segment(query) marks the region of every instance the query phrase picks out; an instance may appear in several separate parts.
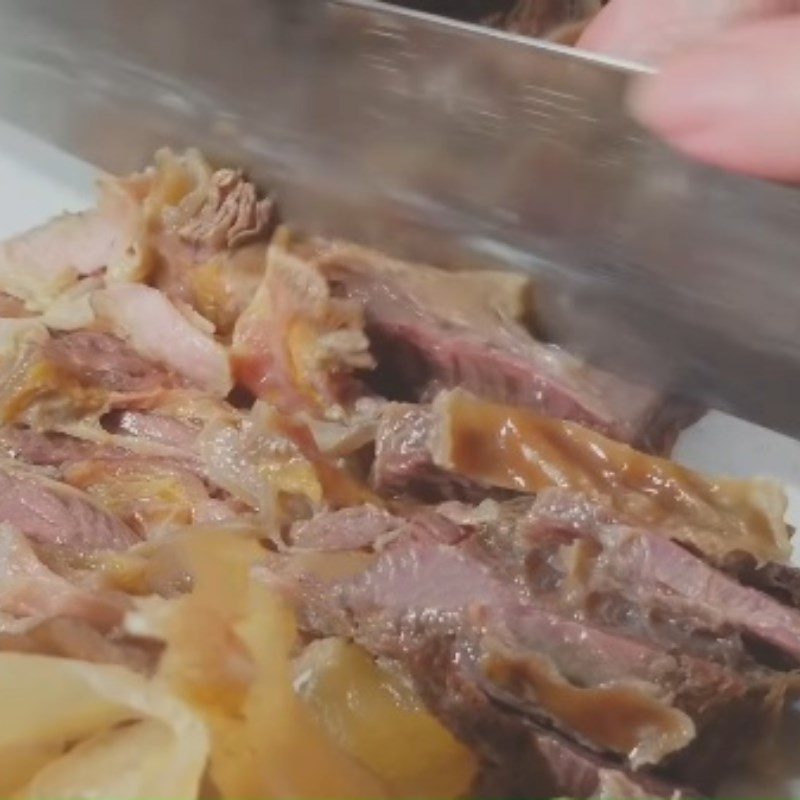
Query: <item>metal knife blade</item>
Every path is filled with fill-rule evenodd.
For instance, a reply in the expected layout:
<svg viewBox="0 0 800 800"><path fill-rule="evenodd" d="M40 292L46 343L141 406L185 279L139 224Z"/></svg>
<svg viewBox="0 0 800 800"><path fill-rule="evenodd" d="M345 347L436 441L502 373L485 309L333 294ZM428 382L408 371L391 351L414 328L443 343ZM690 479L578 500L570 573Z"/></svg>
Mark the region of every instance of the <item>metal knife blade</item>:
<svg viewBox="0 0 800 800"><path fill-rule="evenodd" d="M168 3L123 3L113 0L0 0L0 114L108 170L123 171L142 166L158 146L198 145L214 158L241 165L278 191L287 218L312 231L350 237L400 254L446 264L496 266L537 273L542 319L548 333L605 367L693 394L717 407L800 436L800 279L800 192L728 174L684 160L645 134L626 116L623 99L634 69L548 45L359 1L329 3L313 0L172 0Z"/></svg>

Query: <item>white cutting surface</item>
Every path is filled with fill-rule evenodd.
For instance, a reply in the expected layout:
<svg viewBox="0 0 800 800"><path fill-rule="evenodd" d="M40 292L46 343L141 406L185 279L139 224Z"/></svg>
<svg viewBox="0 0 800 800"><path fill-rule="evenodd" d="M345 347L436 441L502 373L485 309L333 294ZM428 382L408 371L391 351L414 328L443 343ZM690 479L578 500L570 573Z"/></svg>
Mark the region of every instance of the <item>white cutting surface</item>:
<svg viewBox="0 0 800 800"><path fill-rule="evenodd" d="M93 167L36 140L16 129L0 123L0 239L36 225L61 212L79 210L93 203L93 184L96 173ZM688 465L713 474L747 477L760 476L777 479L784 485L790 500L788 522L800 527L800 442L788 438L721 413L712 412L681 436L675 454L676 459ZM800 742L796 726L789 736L789 763L773 781L745 785L739 782L724 794L726 798L740 797L800 798L800 753L793 757L794 742ZM795 552L795 561L800 565L800 533ZM786 781L789 775L798 776L790 784Z"/></svg>

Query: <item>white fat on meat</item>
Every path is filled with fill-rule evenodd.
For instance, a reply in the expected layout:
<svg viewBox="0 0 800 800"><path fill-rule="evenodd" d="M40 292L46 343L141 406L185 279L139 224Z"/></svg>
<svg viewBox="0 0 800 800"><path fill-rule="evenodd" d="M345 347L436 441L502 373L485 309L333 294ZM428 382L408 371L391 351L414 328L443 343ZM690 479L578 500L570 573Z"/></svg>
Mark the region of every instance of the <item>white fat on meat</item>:
<svg viewBox="0 0 800 800"><path fill-rule="evenodd" d="M144 225L140 195L144 185L142 177L134 176L129 179L107 178L100 182L98 208L75 214L66 214L30 231L11 238L0 244L0 290L20 299L29 310L45 311L60 294L72 287L82 278L103 272L114 279L135 280L145 277L150 259L144 237Z"/></svg>
<svg viewBox="0 0 800 800"><path fill-rule="evenodd" d="M233 387L227 350L205 331L198 328L158 290L140 284L118 284L95 293L92 302L95 312L112 326L116 334L126 339L140 355L161 363L183 376L196 386L220 396L227 395Z"/></svg>

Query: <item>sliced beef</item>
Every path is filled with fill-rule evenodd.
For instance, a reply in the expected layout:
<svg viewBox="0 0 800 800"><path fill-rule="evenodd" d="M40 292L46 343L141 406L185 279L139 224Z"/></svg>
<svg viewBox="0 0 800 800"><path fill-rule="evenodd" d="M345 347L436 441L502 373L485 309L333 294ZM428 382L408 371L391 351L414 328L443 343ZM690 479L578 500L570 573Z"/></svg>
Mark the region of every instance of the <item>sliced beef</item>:
<svg viewBox="0 0 800 800"><path fill-rule="evenodd" d="M51 431L41 432L32 428L16 425L0 427L0 452L11 458L36 466L56 467L62 470L75 463L101 459L105 461L148 458L157 463L171 461L194 467L199 473L200 469L196 463L195 442L199 431L190 424L162 414L116 409L102 416L103 428L110 433L128 437L131 443L113 444Z"/></svg>
<svg viewBox="0 0 800 800"><path fill-rule="evenodd" d="M236 513L237 507L214 495L218 493L200 475L196 464L173 459L143 457L132 454L126 459L100 457L65 465L62 477L67 484L83 492L144 538L165 527L220 522L232 518Z"/></svg>
<svg viewBox="0 0 800 800"><path fill-rule="evenodd" d="M386 541L403 525L403 521L383 510L369 505L346 508L338 511L319 513L309 520L293 525L289 535L290 543L295 547L324 551L354 550L379 547L382 541Z"/></svg>
<svg viewBox="0 0 800 800"><path fill-rule="evenodd" d="M800 663L800 613L781 604L767 595L754 589L742 586L667 538L649 532L608 529L601 534L609 553L608 568L622 580L636 578L636 594L648 595L652 592L665 599L679 597L689 607L731 626L745 634L771 645L789 655L796 663Z"/></svg>
<svg viewBox="0 0 800 800"><path fill-rule="evenodd" d="M694 792L643 772L634 772L613 761L586 750L558 733L539 726L528 718L491 701L457 660L447 641L434 639L414 655L413 666L417 689L429 708L443 720L459 739L471 746L482 758L484 764L471 794L481 798L549 798L563 796L576 798L605 797L611 800L626 798L682 798L695 796Z"/></svg>
<svg viewBox="0 0 800 800"><path fill-rule="evenodd" d="M61 369L83 383L115 392L149 392L170 384L171 380L167 371L157 364L143 358L126 342L112 334L90 331L76 331L63 334L53 338L45 345L45 356Z"/></svg>
<svg viewBox="0 0 800 800"><path fill-rule="evenodd" d="M140 541L139 537L118 519L90 501L83 493L64 485L35 475L21 474L3 470L0 473L0 522L7 523L26 535L33 541L45 545L68 549L77 554L89 555L105 550L124 550Z"/></svg>
<svg viewBox="0 0 800 800"><path fill-rule="evenodd" d="M452 273L428 267L403 263L365 249L342 243L318 241L299 246L297 250L324 272L338 295L360 303L364 310L368 333L379 367L377 377L382 389L394 393L396 399L421 399L436 388L460 386L488 399L533 407L546 415L577 421L617 439L660 452L669 450L679 430L696 417L696 409L668 402L652 392L590 368L558 348L535 340L518 320L520 304L509 287L508 276L489 273Z"/></svg>
<svg viewBox="0 0 800 800"><path fill-rule="evenodd" d="M602 592L614 587L629 600L634 613L657 607L678 618L687 615L699 626L713 632L726 627L776 648L800 664L800 612L753 588L743 586L672 540L652 531L617 523L608 508L579 495L552 490L543 493L532 510L530 519L532 552L536 551L535 541L548 527L573 533L583 541L589 541L598 546L596 550L584 551L584 563L580 565L583 592L591 593L596 586Z"/></svg>
<svg viewBox="0 0 800 800"><path fill-rule="evenodd" d="M121 448L103 445L55 432L40 432L20 426L7 426L0 429L0 450L9 457L37 466L59 467L67 463L96 457L100 454L107 458L116 457L120 458L126 456L126 451Z"/></svg>
<svg viewBox="0 0 800 800"><path fill-rule="evenodd" d="M763 720L764 687L753 677L744 678L723 665L691 655L677 655L655 643L638 640L568 616L535 595L525 573L524 560L514 560L512 547L495 551L480 537L463 530L459 537L432 537L414 520L363 574L319 585L312 577L306 580L311 606L305 613L306 627L319 632L351 635L370 652L403 665L434 712L491 764L508 757L508 770L537 760L536 734L553 728L569 740L568 751L583 763L595 764L594 777L604 764L619 772L622 758L636 764L665 762L672 776L696 777L694 766L702 755L711 751L721 764L736 751L720 720L745 719L755 727ZM500 714L509 737L498 744L500 726L491 721ZM576 791L567 783L549 788L558 792ZM617 718L627 721L618 727L607 721Z"/></svg>
<svg viewBox="0 0 800 800"><path fill-rule="evenodd" d="M772 562L761 563L749 553L737 552L720 561L717 566L743 584L757 589L794 608L800 608L800 569L787 564Z"/></svg>
<svg viewBox="0 0 800 800"><path fill-rule="evenodd" d="M380 613L399 615L435 610L439 614L449 614L466 609L488 609L486 619L475 619L492 633L483 644L488 652L493 646L545 654L559 665L564 676L580 685L602 684L632 678L657 685L671 692L686 692L687 702L697 713L709 699L694 691L684 674L685 667L700 686L714 685L715 690L730 688L735 694L743 691L742 682L717 665L689 657L684 661L649 644L577 622L553 609L548 609L533 598L522 574L510 581L506 566L485 561L470 538L454 546L426 541L425 534L414 526L409 529L409 539L390 547L368 574L350 583L340 597L350 612L358 615Z"/></svg>
<svg viewBox="0 0 800 800"><path fill-rule="evenodd" d="M419 405L392 403L382 411L375 440L375 457L372 469L372 483L378 493L392 495L409 495L425 502L436 502L450 499L476 500L493 493L477 483L438 466L434 463L430 439L434 423L433 416L427 407Z"/></svg>
<svg viewBox="0 0 800 800"><path fill-rule="evenodd" d="M129 410L115 410L104 415L101 421L104 429L111 433L133 437L134 439L148 441L169 447L183 449L188 457L195 449L199 428L191 423L156 411L146 412L127 409Z"/></svg>
<svg viewBox="0 0 800 800"><path fill-rule="evenodd" d="M392 495L409 495L421 500L503 498L518 493L532 494L556 487L584 493L609 504L620 516L691 545L714 561L745 548L765 559L782 559L789 547L787 527L783 519L786 500L782 489L773 482L706 477L667 460L641 453L576 424L544 417L529 410L488 403L459 391L440 393L431 407L390 403L383 411L376 438L372 481L379 492Z"/></svg>
<svg viewBox="0 0 800 800"><path fill-rule="evenodd" d="M446 649L429 650L416 661L417 686L423 698L460 739L471 746L484 760L472 795L482 798L549 798L562 796L616 800L623 798L685 798L699 796L697 792L646 772L630 770L617 762L581 747L571 740L489 700L459 668L449 668L447 681L443 688L438 679L455 654Z"/></svg>
<svg viewBox="0 0 800 800"><path fill-rule="evenodd" d="M462 519L476 530L473 545L508 563L525 565L526 583L539 600L566 613L677 653L685 653L748 674L759 674L763 669L747 650L740 634L734 627L683 601L675 601L668 593L637 596L630 588L629 582L595 569L603 548L590 536L591 524L615 523L613 515L607 508L571 494L548 489L538 499L522 498L490 506L483 504L481 514L449 505L441 506L442 513ZM554 518L549 511L552 503L558 503L560 513Z"/></svg>
<svg viewBox="0 0 800 800"><path fill-rule="evenodd" d="M667 798L677 800L699 796L695 790L666 781L645 773L633 773L577 748L551 731L532 731L530 740L533 747L533 760L538 763L537 774L540 783L545 780L550 788L547 794L551 796L560 791L575 797L590 797L599 800L651 800L655 798ZM519 797L531 797L521 789L515 795ZM509 796L502 792L501 797Z"/></svg>

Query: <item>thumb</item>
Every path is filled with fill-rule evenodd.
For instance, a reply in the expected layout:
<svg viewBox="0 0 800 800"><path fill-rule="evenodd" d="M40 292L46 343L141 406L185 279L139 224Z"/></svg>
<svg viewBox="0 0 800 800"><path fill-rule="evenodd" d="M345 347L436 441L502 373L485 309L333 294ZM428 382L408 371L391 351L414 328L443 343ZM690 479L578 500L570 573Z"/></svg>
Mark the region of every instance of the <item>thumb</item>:
<svg viewBox="0 0 800 800"><path fill-rule="evenodd" d="M631 99L632 112L645 125L684 153L722 167L776 180L800 181L800 15L774 19L727 31L705 46L688 51L667 61L660 73L640 79L634 88Z"/></svg>

